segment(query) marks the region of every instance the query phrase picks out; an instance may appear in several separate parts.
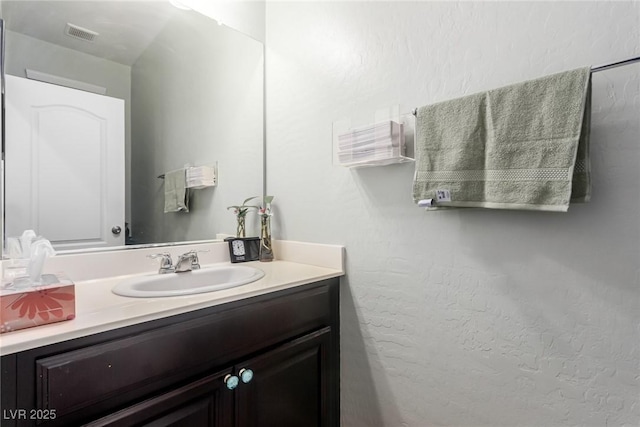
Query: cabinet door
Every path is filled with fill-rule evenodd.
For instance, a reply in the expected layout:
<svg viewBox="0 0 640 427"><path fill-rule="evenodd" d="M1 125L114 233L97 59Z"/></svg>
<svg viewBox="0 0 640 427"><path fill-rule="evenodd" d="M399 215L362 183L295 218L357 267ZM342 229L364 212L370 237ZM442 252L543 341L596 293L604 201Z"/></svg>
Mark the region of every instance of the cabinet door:
<svg viewBox="0 0 640 427"><path fill-rule="evenodd" d="M327 327L295 340L237 366L237 371L241 380L236 392L236 417L238 427L324 427L329 426L333 417L332 413L336 408L330 402L330 393L332 378L332 372L337 361L331 358L331 328ZM252 375L243 375L243 369L251 371ZM243 377L250 380L243 384Z"/></svg>
<svg viewBox="0 0 640 427"><path fill-rule="evenodd" d="M135 426L158 427L181 427L185 426L194 427L233 427L233 392L225 386L225 377L230 371L225 371L188 384L161 395L142 402L85 425L93 427L116 427Z"/></svg>

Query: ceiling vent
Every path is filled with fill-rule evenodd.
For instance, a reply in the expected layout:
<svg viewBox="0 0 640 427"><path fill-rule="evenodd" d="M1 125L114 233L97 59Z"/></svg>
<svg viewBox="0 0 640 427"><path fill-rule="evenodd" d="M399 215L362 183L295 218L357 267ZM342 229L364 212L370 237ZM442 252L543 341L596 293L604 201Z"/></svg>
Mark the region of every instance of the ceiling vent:
<svg viewBox="0 0 640 427"><path fill-rule="evenodd" d="M79 39L86 41L93 42L99 34L96 32L78 26L73 24L67 23L65 29L65 34L69 36L74 38Z"/></svg>

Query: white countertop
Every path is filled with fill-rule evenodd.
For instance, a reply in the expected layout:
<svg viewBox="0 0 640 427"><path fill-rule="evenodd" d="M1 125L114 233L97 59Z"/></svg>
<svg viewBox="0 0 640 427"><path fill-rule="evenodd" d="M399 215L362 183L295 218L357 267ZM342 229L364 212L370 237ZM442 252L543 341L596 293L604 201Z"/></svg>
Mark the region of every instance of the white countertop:
<svg viewBox="0 0 640 427"><path fill-rule="evenodd" d="M76 281L76 319L25 329L0 335L0 354L4 355L136 324L148 321L214 306L276 291L303 285L330 278L342 276L344 272L341 264L343 247L322 245L321 250L339 250L340 264L330 263L327 267L302 263L306 259L296 259L297 262L279 259L269 263L251 262L241 264L254 267L264 271L265 276L258 281L233 288L213 292L173 297L139 298L124 297L112 293L111 289L119 282L129 277L158 274L149 272ZM314 252L311 244L292 243L291 247L280 246L281 252L284 256L289 252L300 254L305 250ZM228 262L203 264L203 268L215 265L232 265Z"/></svg>

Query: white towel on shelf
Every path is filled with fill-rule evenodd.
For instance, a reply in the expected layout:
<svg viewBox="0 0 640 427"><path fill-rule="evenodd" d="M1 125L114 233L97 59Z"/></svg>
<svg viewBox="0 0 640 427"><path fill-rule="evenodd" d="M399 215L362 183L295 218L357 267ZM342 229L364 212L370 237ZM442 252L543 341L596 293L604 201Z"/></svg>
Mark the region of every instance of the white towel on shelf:
<svg viewBox="0 0 640 427"><path fill-rule="evenodd" d="M199 166L197 167L191 167L187 169L186 174L186 187L199 189L216 185L215 169L210 166Z"/></svg>

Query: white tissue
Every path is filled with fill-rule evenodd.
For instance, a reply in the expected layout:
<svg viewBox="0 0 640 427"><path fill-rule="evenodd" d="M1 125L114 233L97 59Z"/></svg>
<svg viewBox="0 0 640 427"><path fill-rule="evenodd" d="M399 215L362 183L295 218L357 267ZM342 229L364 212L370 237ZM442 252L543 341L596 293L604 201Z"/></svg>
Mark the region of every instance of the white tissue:
<svg viewBox="0 0 640 427"><path fill-rule="evenodd" d="M6 252L8 259L2 263L2 282L8 284L15 283L17 279L22 278L26 279L32 241L35 237L35 232L32 230L28 230L23 233L21 237L8 237L6 240ZM29 252L23 251L25 246L29 248Z"/></svg>
<svg viewBox="0 0 640 427"><path fill-rule="evenodd" d="M21 244L22 254L21 258L29 258L31 251L31 246L32 242L36 239L36 233L32 230L25 230L20 238Z"/></svg>
<svg viewBox="0 0 640 427"><path fill-rule="evenodd" d="M55 255L55 250L48 240L40 236L36 237L34 230L26 230L20 238L7 238L7 253L10 258L3 263L3 275L2 279L6 284L5 286L17 289L27 288L42 283L42 272L47 257Z"/></svg>
<svg viewBox="0 0 640 427"><path fill-rule="evenodd" d="M56 254L51 244L47 239L39 238L32 243L31 246L30 261L27 270L31 283L39 283L46 258L49 256L53 256Z"/></svg>
<svg viewBox="0 0 640 427"><path fill-rule="evenodd" d="M6 251L8 258L13 259L23 258L22 253L22 249L21 244L19 238L15 237L8 237L6 241Z"/></svg>

